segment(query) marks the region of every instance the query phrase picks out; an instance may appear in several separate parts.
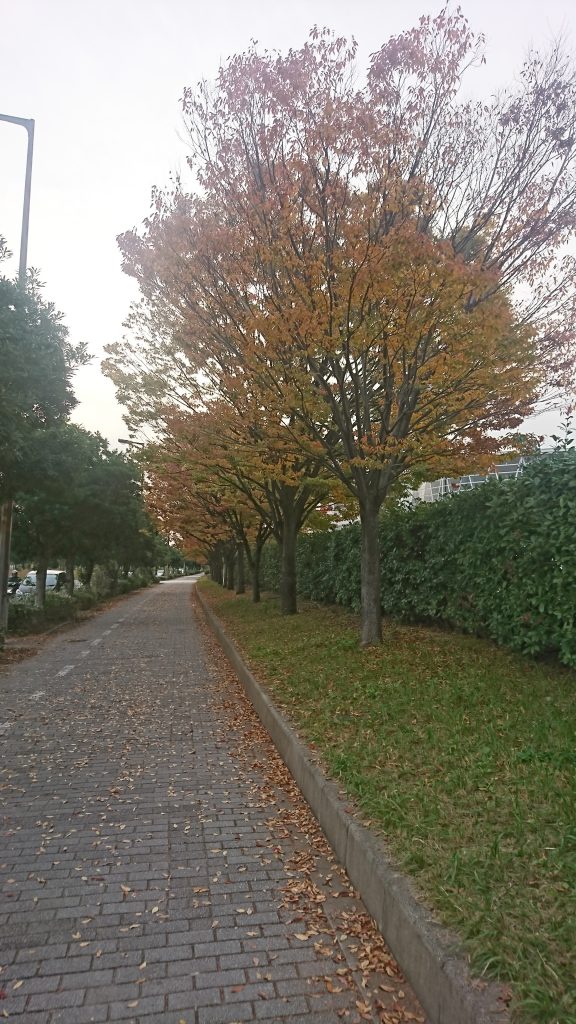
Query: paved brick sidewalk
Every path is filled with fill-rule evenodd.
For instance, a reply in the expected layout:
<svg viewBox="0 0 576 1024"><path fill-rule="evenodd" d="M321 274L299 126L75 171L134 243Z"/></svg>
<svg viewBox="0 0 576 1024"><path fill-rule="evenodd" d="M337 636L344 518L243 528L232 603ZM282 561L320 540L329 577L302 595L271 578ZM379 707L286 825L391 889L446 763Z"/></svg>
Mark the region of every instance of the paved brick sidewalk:
<svg viewBox="0 0 576 1024"><path fill-rule="evenodd" d="M278 1020L295 1024L369 1020L391 1022L424 1019L342 875L332 863L318 831L246 705L240 689L214 649L200 637L191 615L189 582L179 580L139 594L51 641L40 653L1 674L0 781L2 900L0 923L0 1016L32 1024L160 1021L169 1024L217 1024Z"/></svg>

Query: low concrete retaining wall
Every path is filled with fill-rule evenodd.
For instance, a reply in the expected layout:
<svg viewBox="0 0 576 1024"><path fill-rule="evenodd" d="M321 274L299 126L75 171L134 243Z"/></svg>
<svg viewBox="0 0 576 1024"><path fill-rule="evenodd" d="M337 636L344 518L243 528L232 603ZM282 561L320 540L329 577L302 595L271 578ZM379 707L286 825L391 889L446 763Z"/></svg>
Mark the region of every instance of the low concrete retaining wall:
<svg viewBox="0 0 576 1024"><path fill-rule="evenodd" d="M416 899L409 880L393 869L383 843L347 812L335 784L327 779L311 759L309 750L299 740L245 664L235 646L225 633L223 625L197 591L206 618L225 654L237 673L257 713L323 830L335 854L359 893L433 1024L509 1024L509 1018L499 985L474 980L460 951L457 939L435 922L429 911Z"/></svg>

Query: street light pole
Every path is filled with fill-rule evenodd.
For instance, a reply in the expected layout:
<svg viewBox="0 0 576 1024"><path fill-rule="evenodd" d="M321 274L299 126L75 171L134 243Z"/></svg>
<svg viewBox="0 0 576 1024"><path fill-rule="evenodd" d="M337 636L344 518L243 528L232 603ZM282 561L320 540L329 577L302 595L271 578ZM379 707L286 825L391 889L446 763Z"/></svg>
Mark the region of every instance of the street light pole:
<svg viewBox="0 0 576 1024"><path fill-rule="evenodd" d="M18 282L21 289L26 290L27 251L28 243L32 165L35 121L31 119L26 119L9 115L0 114L0 120L22 126L27 130L27 152L19 262ZM7 630L8 612L8 601L7 588L10 564L10 546L12 522L13 500L5 500L0 507L0 649Z"/></svg>

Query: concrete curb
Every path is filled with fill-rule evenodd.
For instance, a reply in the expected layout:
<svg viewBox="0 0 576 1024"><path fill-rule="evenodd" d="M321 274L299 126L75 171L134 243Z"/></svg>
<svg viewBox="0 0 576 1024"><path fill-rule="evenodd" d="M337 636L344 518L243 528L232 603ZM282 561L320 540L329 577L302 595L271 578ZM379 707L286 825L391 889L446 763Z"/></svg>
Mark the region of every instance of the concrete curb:
<svg viewBox="0 0 576 1024"><path fill-rule="evenodd" d="M222 624L196 590L208 623L239 678L258 715L320 824L337 858L346 870L433 1024L510 1024L500 986L473 979L459 947L458 940L435 922L430 912L416 899L409 880L393 869L383 843L347 812L335 784L328 780L311 759L309 750L301 743L242 660L238 650L226 634Z"/></svg>

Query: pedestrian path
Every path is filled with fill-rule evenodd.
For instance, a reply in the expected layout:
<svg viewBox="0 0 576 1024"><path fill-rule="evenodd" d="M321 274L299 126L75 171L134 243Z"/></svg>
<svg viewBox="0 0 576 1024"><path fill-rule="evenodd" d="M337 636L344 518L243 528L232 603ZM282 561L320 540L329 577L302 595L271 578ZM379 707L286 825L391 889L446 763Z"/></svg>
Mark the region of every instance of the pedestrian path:
<svg viewBox="0 0 576 1024"><path fill-rule="evenodd" d="M190 582L177 580L127 598L81 626L57 636L35 656L0 674L0 861L2 888L0 923L0 1018L35 1024L160 1021L169 1024L224 1024L279 1021L294 1024L425 1021L395 964L330 853L316 825L213 641L192 618Z"/></svg>

